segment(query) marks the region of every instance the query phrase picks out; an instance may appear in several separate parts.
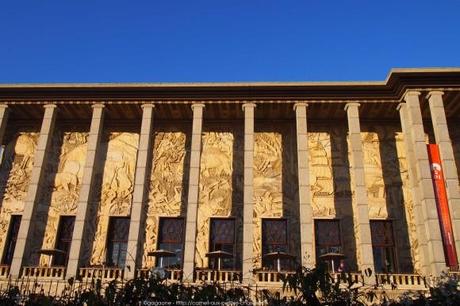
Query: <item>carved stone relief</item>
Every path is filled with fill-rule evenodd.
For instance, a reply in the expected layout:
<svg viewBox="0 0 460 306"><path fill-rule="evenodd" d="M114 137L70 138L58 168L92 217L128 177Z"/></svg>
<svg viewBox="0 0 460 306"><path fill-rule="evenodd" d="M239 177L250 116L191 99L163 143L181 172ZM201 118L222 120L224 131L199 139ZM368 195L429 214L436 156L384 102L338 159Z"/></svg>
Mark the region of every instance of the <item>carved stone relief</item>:
<svg viewBox="0 0 460 306"><path fill-rule="evenodd" d="M44 185L43 189L48 191L42 195L43 202L49 202L49 205L42 205L47 207L47 222L43 242L41 247L45 249L50 249L54 248L57 236L59 217L62 215L75 215L76 213L81 181L82 179L86 156L87 140L88 133L82 132L63 132L57 131L53 137L51 151L54 156L50 156L46 170ZM47 264L49 259L48 256L42 255L39 261L41 265ZM57 162L57 168L53 164Z"/></svg>
<svg viewBox="0 0 460 306"><path fill-rule="evenodd" d="M186 197L184 186L184 170L186 159L186 152L187 136L185 132L181 131L163 131L155 133L153 141L153 158L149 189L149 198L147 208L147 212L142 262L144 267L153 267L155 258L147 256L147 253L156 249L157 241L158 222L160 216L168 216L175 217L183 215L182 211L184 208L182 203L185 203Z"/></svg>
<svg viewBox="0 0 460 306"><path fill-rule="evenodd" d="M11 214L22 214L24 207L24 202L29 184L33 166L33 157L37 144L39 133L33 132L24 132L20 131L15 134L5 146L0 169L0 193L1 199L0 222L0 245L3 255L3 250L9 226L10 218Z"/></svg>
<svg viewBox="0 0 460 306"><path fill-rule="evenodd" d="M254 159L254 237L253 250L254 256L253 260L255 267L260 267L262 260L262 218L287 218L288 222L288 242L289 252L297 257L298 261L300 254L299 246L300 240L299 217L299 210L297 192L296 158L295 137L294 129L291 126L283 125L273 130L273 127L256 130L255 136Z"/></svg>
<svg viewBox="0 0 460 306"><path fill-rule="evenodd" d="M99 265L105 262L107 232L110 216L129 216L131 206L135 172L139 135L136 133L105 131L101 147L101 152L106 152L102 177L102 185L100 193L97 197L100 202L97 213L96 224L96 228L90 262L91 265Z"/></svg>

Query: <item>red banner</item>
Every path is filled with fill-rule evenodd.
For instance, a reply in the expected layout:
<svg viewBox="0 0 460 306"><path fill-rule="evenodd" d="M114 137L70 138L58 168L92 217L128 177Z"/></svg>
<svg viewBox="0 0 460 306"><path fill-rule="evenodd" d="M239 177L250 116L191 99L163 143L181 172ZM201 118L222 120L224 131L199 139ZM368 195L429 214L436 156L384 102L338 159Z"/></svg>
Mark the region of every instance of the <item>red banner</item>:
<svg viewBox="0 0 460 306"><path fill-rule="evenodd" d="M457 269L458 263L452 226L449 209L442 167L438 146L435 144L428 144L428 153L430 161L431 171L435 195L436 199L437 209L443 243L445 257L447 266Z"/></svg>

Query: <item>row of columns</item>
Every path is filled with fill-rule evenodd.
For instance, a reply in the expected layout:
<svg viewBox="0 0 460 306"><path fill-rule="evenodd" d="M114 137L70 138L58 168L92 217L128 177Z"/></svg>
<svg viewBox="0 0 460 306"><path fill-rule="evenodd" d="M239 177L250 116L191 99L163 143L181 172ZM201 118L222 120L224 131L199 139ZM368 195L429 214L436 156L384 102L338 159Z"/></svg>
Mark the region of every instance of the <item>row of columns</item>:
<svg viewBox="0 0 460 306"><path fill-rule="evenodd" d="M424 274L439 275L446 267L427 152L419 99L420 92L408 91L403 99L407 102L398 105L408 161L410 185L414 201L415 219L422 260L422 269ZM365 180L363 150L359 117L359 103L350 102L344 107L347 113L350 156L351 186L355 193L353 204L353 213L357 243L358 265L361 271L374 267L370 229L368 202ZM95 165L103 126L104 104L94 104L88 141L87 153L67 270L67 277L75 277L82 262L89 216L97 210L96 203L91 199ZM142 212L147 200L147 178L152 149L153 104L144 104L138 150L128 243L128 254L125 273L128 278L134 277L135 269L141 262L141 246L137 243L142 234L143 216ZM51 136L53 132L57 109L55 104L46 104L37 148L34 157L34 164L10 272L13 277L19 276L24 257L30 246L29 238L34 228L35 212L39 199L39 187L44 174L43 163L47 157ZM296 117L299 203L301 238L300 236L301 261L304 266L311 267L315 266L314 245L314 225L312 212L309 173L309 162L307 128L307 103L295 103L294 108ZM204 104L198 103L192 105L193 117L186 222L186 233L184 249L183 271L185 280L193 281L200 166L202 129ZM442 99L442 91L432 91L428 96L436 142L439 146L443 164L450 210L458 254L460 246L460 195L458 187L458 177ZM256 104L246 102L243 106L244 114L244 168L243 257L242 270L244 283L252 283L253 255L253 204L254 115ZM6 105L0 105L0 141L2 140L6 126L8 110Z"/></svg>

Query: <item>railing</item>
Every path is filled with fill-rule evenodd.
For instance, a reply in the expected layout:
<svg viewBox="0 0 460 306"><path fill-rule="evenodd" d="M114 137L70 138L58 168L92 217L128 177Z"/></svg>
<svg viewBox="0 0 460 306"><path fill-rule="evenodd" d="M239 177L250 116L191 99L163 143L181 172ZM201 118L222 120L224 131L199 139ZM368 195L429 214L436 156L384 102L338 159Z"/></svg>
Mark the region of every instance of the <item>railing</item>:
<svg viewBox="0 0 460 306"><path fill-rule="evenodd" d="M34 266L28 266L30 267L25 266L27 267L23 267L21 276L27 278L27 277L31 278L33 277L38 278L59 279L64 279L66 271L66 267L62 266L56 267Z"/></svg>
<svg viewBox="0 0 460 306"><path fill-rule="evenodd" d="M197 269L195 272L195 280L197 281L210 282L241 282L241 271L229 270L221 270L201 269Z"/></svg>
<svg viewBox="0 0 460 306"><path fill-rule="evenodd" d="M124 277L124 272L122 268L114 267L88 267L84 268L80 268L79 271L79 277L82 279L87 279L98 278L104 280L108 280L123 279Z"/></svg>
<svg viewBox="0 0 460 306"><path fill-rule="evenodd" d="M254 271L256 282L269 283L275 283L282 282L282 277L286 277L286 276L294 274L296 272L283 271L285 272L269 271L264 271L260 270L262 271Z"/></svg>
<svg viewBox="0 0 460 306"><path fill-rule="evenodd" d="M178 269L171 269L165 268L166 274L166 280L169 281L173 282L177 282L181 281L182 277L182 270ZM136 277L147 278L151 275L152 271L152 269L146 268L141 268L143 269L138 269L136 272Z"/></svg>
<svg viewBox="0 0 460 306"><path fill-rule="evenodd" d="M354 283L359 283L364 284L364 279L362 274L360 273L355 273L351 272L353 273L330 273L331 276L334 283L336 283L338 282L342 284L348 284L349 279L350 280Z"/></svg>
<svg viewBox="0 0 460 306"><path fill-rule="evenodd" d="M419 275L413 274L376 274L376 281L378 285L388 286L393 289L400 289L404 290L408 289L417 290L423 290L427 288L426 282L425 278Z"/></svg>
<svg viewBox="0 0 460 306"><path fill-rule="evenodd" d="M9 274L10 267L7 265L0 265L0 279L4 279L8 278Z"/></svg>

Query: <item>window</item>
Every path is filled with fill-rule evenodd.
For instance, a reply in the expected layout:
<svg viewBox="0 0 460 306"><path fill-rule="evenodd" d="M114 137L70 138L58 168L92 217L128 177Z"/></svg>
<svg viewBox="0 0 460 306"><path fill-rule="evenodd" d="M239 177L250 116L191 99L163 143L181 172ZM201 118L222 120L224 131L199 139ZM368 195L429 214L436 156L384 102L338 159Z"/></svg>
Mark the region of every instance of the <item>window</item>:
<svg viewBox="0 0 460 306"><path fill-rule="evenodd" d="M2 264L7 265L11 265L11 264L13 257L17 239L20 225L22 216L20 215L11 215L10 223L8 231L7 238L5 245L4 252L2 260Z"/></svg>
<svg viewBox="0 0 460 306"><path fill-rule="evenodd" d="M341 233L340 228L340 220L315 220L315 235L316 257L316 261L320 263L321 259L320 256L329 253L342 253ZM338 269L341 261L334 261L334 270ZM332 260L330 263L332 264Z"/></svg>
<svg viewBox="0 0 460 306"><path fill-rule="evenodd" d="M269 260L265 259L265 255L269 253L276 252L288 252L287 223L287 219L262 219L262 263L263 267L267 267L275 270L277 265L273 260ZM289 262L286 260L281 260L280 265L282 270L283 269L287 268Z"/></svg>
<svg viewBox="0 0 460 306"><path fill-rule="evenodd" d="M128 238L130 219L127 217L111 217L109 224L108 236L107 255L106 261L108 266L124 267L126 259Z"/></svg>
<svg viewBox="0 0 460 306"><path fill-rule="evenodd" d="M224 251L233 254L233 258L225 258L221 259L221 268L226 269L235 269L235 219L212 218L211 221L210 249L210 251ZM210 268L217 269L218 264L217 260L210 260Z"/></svg>
<svg viewBox="0 0 460 306"><path fill-rule="evenodd" d="M158 245L157 249L162 249L170 251L175 253L177 255L174 257L169 257L163 258L163 267L179 268L181 267L183 254L184 224L183 218L175 218L165 217L160 219L159 230ZM159 266L159 260L157 260L155 265Z"/></svg>
<svg viewBox="0 0 460 306"><path fill-rule="evenodd" d="M395 245L394 240L392 222L390 221L380 220L378 221L370 221L373 252L374 262L375 269L377 273L391 273L396 272L395 251Z"/></svg>
<svg viewBox="0 0 460 306"><path fill-rule="evenodd" d="M64 252L63 254L58 254L53 257L53 266L66 266L68 260L72 238L75 220L75 216L61 216L60 218L56 241L55 248Z"/></svg>

